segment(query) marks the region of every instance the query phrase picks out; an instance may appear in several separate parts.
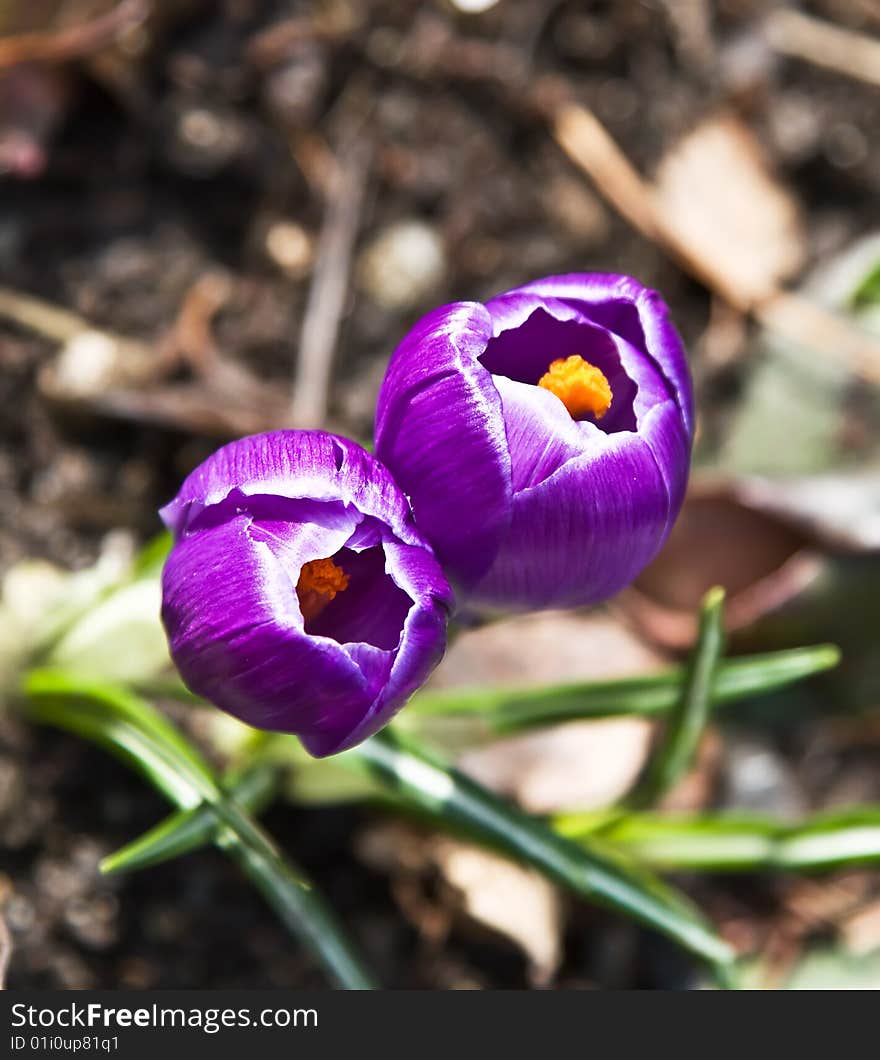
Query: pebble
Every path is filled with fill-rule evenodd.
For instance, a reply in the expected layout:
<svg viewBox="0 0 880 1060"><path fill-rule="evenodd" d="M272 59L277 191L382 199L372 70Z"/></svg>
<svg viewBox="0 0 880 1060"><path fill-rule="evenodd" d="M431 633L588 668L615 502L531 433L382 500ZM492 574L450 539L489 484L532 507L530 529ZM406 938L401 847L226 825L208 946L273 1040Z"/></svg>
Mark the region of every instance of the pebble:
<svg viewBox="0 0 880 1060"><path fill-rule="evenodd" d="M499 0L451 0L453 7L466 14L481 14L491 9L496 6Z"/></svg>
<svg viewBox="0 0 880 1060"><path fill-rule="evenodd" d="M432 226L417 220L404 220L393 224L381 231L361 253L357 266L357 279L360 287L370 298L384 308L398 310L411 308L427 297L443 282L447 265L445 249L442 240Z"/></svg>
<svg viewBox="0 0 880 1060"><path fill-rule="evenodd" d="M173 120L172 135L168 148L176 165L183 170L198 176L208 176L214 174L242 153L246 145L246 131L238 117L230 112L204 107L189 107L181 110Z"/></svg>
<svg viewBox="0 0 880 1060"><path fill-rule="evenodd" d="M271 261L288 275L298 277L307 273L313 261L314 247L312 238L304 228L295 222L287 221L278 221L270 226L266 233L264 243L266 252Z"/></svg>
<svg viewBox="0 0 880 1060"><path fill-rule="evenodd" d="M725 744L723 808L729 811L760 812L773 814L785 820L798 819L806 810L804 795L785 760L770 747L747 738L730 737Z"/></svg>
<svg viewBox="0 0 880 1060"><path fill-rule="evenodd" d="M59 356L56 366L56 381L58 388L72 397L90 397L108 387L115 377L119 359L118 343L103 332L88 330L78 334L68 341Z"/></svg>

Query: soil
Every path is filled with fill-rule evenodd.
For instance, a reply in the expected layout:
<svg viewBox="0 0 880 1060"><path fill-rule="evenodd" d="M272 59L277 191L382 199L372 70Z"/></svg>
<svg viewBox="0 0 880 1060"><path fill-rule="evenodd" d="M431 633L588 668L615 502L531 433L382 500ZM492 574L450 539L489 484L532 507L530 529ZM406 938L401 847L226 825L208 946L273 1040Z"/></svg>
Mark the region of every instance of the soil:
<svg viewBox="0 0 880 1060"><path fill-rule="evenodd" d="M38 156L34 172L0 175L0 284L79 313L91 326L146 343L157 358L152 388L186 384L203 403L217 400L209 378L218 362L255 385L251 413L267 392L284 401L292 393L300 331L310 296L311 262L327 212L328 152L344 159L353 141L365 146L367 173L355 226L352 280L341 315L326 422L363 441L371 435L373 400L388 354L415 318L441 301L486 296L535 276L586 269L629 272L662 291L688 344L696 346L709 321L710 296L611 211L566 160L548 133L542 101L562 94L590 105L640 169L649 173L676 138L721 105L735 109L758 135L767 157L804 209L810 262L821 260L880 222L880 91L772 52L760 40L760 19L772 5L753 0L698 4L503 0L481 16L466 16L448 2L225 0L215 3L163 4L143 43L105 63L90 55L61 66L26 68L42 95L27 133ZM220 853L204 852L126 879L101 879L97 860L159 819L167 807L125 768L72 738L30 729L7 717L0 728L0 896L16 947L8 983L14 987L301 987L321 985L321 978ZM170 421L149 407L53 397L40 382L59 345L22 328L0 322L0 573L24 557L43 557L75 570L92 563L107 532L122 528L143 541L158 529L156 509L224 435L185 405ZM318 880L387 984L400 987L527 986L528 967L511 944L457 920L443 946L430 943L403 914L390 879L355 856L353 839L375 814L364 810L275 808L266 824ZM554 985L684 986L693 981L689 964L663 941L580 905L570 914L563 967ZM199 277L221 273L226 289L206 338L175 344L170 368L159 360ZM779 909L782 896L771 885L738 885L736 900L722 881L698 886L711 909L748 906L753 920ZM696 362L706 417L721 416L740 390L740 367L713 374ZM826 0L805 6L855 29L877 33L880 22L867 1ZM692 7L710 12L704 35L680 13ZM396 232L415 223L417 258ZM6 94L15 70L0 82L0 134Z"/></svg>

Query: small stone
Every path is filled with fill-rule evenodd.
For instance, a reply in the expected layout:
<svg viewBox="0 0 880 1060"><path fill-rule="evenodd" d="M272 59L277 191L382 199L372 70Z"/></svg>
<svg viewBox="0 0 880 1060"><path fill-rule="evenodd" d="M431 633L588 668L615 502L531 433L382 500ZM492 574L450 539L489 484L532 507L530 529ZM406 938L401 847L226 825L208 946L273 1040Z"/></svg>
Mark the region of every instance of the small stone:
<svg viewBox="0 0 880 1060"><path fill-rule="evenodd" d="M485 12L496 6L499 0L451 0L453 7L466 14L480 14Z"/></svg>
<svg viewBox="0 0 880 1060"><path fill-rule="evenodd" d="M89 397L101 392L109 386L115 378L119 356L118 343L102 332L88 330L75 335L61 351L56 366L56 385L60 391L74 397Z"/></svg>
<svg viewBox="0 0 880 1060"><path fill-rule="evenodd" d="M106 949L116 941L118 930L117 920L118 904L115 896L104 893L76 897L65 906L63 915L65 923L77 941L95 950Z"/></svg>
<svg viewBox="0 0 880 1060"><path fill-rule="evenodd" d="M221 123L214 114L204 109L194 109L184 113L181 117L179 125L179 132L182 138L194 147L209 151L216 149L223 139L223 128Z"/></svg>
<svg viewBox="0 0 880 1060"><path fill-rule="evenodd" d="M183 169L196 175L205 176L215 173L241 154L246 145L246 132L236 114L224 110L201 107L189 107L181 110L173 119L172 138L168 148L176 164Z"/></svg>
<svg viewBox="0 0 880 1060"><path fill-rule="evenodd" d="M442 283L446 270L446 254L442 241L434 229L422 221L406 220L389 225L364 250L360 256L357 268L358 283L367 295L377 303L387 309L405 309L415 306Z"/></svg>
<svg viewBox="0 0 880 1060"><path fill-rule="evenodd" d="M725 749L723 803L725 810L746 812L759 811L773 814L784 820L797 820L806 810L803 794L785 760L768 746L746 738L729 739Z"/></svg>
<svg viewBox="0 0 880 1060"><path fill-rule="evenodd" d="M280 221L271 225L266 233L264 243L267 255L282 271L292 276L302 276L309 270L313 259L313 240L303 227L295 222Z"/></svg>

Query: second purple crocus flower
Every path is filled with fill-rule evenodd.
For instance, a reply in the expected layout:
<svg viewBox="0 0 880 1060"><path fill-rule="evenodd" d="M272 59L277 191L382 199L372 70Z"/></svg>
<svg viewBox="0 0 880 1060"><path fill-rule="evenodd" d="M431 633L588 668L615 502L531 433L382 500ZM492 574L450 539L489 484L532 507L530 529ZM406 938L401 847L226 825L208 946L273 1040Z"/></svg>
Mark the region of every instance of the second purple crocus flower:
<svg viewBox="0 0 880 1060"><path fill-rule="evenodd" d="M451 595L447 580L413 521L409 506L387 470L359 445L321 431L279 431L237 440L214 453L187 478L176 498L160 513L176 540L164 569L162 616L174 660L190 689L255 727L298 734L310 753L321 757L350 747L378 731L424 681L443 654Z"/></svg>
<svg viewBox="0 0 880 1060"><path fill-rule="evenodd" d="M483 303L463 302L441 307L423 318L396 349L381 389L377 409L376 450L411 501L418 526L432 544L462 603L475 607L528 609L575 606L604 600L632 581L659 551L680 509L688 475L693 428L692 392L684 349L660 297L627 276L575 274L535 281Z"/></svg>

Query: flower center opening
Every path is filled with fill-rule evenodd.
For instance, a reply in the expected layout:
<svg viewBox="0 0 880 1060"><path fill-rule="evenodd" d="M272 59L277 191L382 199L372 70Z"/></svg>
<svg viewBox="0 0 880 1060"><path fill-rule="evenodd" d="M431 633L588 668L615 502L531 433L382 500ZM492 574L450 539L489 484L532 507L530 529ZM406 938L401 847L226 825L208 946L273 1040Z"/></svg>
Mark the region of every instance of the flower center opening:
<svg viewBox="0 0 880 1060"><path fill-rule="evenodd" d="M608 411L611 406L613 394L608 380L603 371L576 354L554 360L538 382L538 386L554 394L564 405L574 420L589 414L600 420Z"/></svg>
<svg viewBox="0 0 880 1060"><path fill-rule="evenodd" d="M301 570L296 589L304 621L308 622L316 618L337 595L348 588L351 576L329 558L312 560L304 564Z"/></svg>

